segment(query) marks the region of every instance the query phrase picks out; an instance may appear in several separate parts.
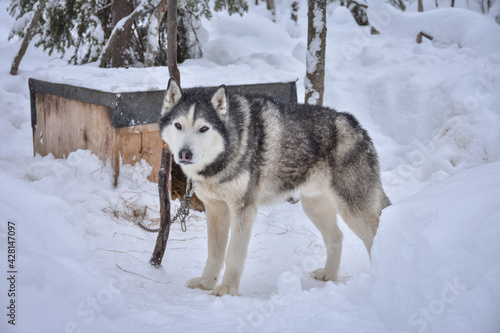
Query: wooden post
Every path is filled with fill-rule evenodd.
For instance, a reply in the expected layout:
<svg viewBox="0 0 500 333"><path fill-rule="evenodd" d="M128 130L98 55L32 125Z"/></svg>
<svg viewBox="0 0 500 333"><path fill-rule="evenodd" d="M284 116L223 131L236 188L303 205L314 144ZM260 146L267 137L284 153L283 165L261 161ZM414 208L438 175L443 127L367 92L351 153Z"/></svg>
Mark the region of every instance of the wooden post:
<svg viewBox="0 0 500 333"><path fill-rule="evenodd" d="M168 181L170 172L171 156L164 142L162 151L161 164L158 182L160 202L160 227L152 257L150 261L152 265L157 267L161 265L162 259L166 248L166 244L168 239L171 221L170 214L170 200L168 186ZM176 79L180 85L180 72L177 65L177 0L168 0L167 23L167 60L170 76Z"/></svg>
<svg viewBox="0 0 500 333"><path fill-rule="evenodd" d="M423 0L418 0L418 12L422 12L424 11L423 4ZM417 36L416 41L418 44L422 43L422 39L423 35L421 31Z"/></svg>
<svg viewBox="0 0 500 333"><path fill-rule="evenodd" d="M181 84L180 72L177 65L177 0L168 0L167 19L167 61L169 72L170 77L175 78L180 86Z"/></svg>
<svg viewBox="0 0 500 333"><path fill-rule="evenodd" d="M153 266L160 267L166 247L166 245L169 235L171 221L170 212L170 200L169 196L168 183L170 171L170 160L171 158L165 143L163 145L160 170L158 177L158 184L160 204L160 229L158 233L156 244L150 262Z"/></svg>

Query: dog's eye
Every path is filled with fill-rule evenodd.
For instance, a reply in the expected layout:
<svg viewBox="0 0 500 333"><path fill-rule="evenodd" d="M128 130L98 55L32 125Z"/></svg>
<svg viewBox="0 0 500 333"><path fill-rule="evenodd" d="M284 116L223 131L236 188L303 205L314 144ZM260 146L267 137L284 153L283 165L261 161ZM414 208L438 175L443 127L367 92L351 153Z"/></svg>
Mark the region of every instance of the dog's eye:
<svg viewBox="0 0 500 333"><path fill-rule="evenodd" d="M183 129L182 128L182 125L178 123L175 123L174 126L179 130Z"/></svg>
<svg viewBox="0 0 500 333"><path fill-rule="evenodd" d="M209 130L210 129L206 126L204 126L199 129L200 133L203 133Z"/></svg>

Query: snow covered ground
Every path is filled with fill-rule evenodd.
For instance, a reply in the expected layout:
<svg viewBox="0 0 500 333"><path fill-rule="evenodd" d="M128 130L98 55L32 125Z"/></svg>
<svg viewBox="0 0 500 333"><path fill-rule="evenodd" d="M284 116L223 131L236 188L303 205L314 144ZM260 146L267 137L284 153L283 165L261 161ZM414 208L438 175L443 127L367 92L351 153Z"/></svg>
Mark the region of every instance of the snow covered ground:
<svg viewBox="0 0 500 333"><path fill-rule="evenodd" d="M168 77L166 68L100 70L93 66L73 67L30 46L16 78L9 75L10 64L21 42L6 38L13 23L5 11L7 1L0 2L0 252L4 254L1 266L6 276L0 279L1 332L361 332L500 332L500 280L500 98L500 27L491 15L484 16L472 11L440 8L424 14L400 13L389 9L378 1L370 1L372 22L378 21L379 36L357 26L347 10L329 5L325 105L353 113L371 134L380 155L384 188L394 204L384 211L370 261L362 244L342 222L344 241L340 283L323 283L310 278L309 272L323 265L326 256L321 236L298 206L286 203L261 209L256 220L240 289L241 296L216 298L205 291L187 289L183 283L202 272L206 256L206 231L204 213L191 216L186 234L174 224L161 270L153 268L148 263L157 236L141 231L130 218L134 210L147 210L147 219L158 219L157 186L146 181L150 168L144 164L123 168L117 189L112 187L112 171L88 151L77 151L64 160L32 155L28 78L34 77L112 91L165 88ZM307 19L305 1L300 1L298 26L290 20L290 2L277 0L277 23L273 23L264 5L250 5L250 12L242 17L216 13L211 21L202 21L204 59L186 61L180 68L184 86L297 80L299 101L303 97ZM15 222L16 244L16 326L9 325L8 237L8 221ZM435 34L437 40L415 44L414 34L424 28ZM426 11L434 1L427 1Z"/></svg>

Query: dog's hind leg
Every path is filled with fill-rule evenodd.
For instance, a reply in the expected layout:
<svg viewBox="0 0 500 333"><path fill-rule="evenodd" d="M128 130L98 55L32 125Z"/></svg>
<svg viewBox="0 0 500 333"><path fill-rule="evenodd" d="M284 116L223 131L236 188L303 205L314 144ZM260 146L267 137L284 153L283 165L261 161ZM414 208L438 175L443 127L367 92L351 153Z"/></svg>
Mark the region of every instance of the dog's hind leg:
<svg viewBox="0 0 500 333"><path fill-rule="evenodd" d="M338 204L340 214L347 225L363 242L371 258L371 250L378 227L381 210L389 204L389 202L382 190L382 196L374 195L369 198L367 198L359 205L348 204L340 198Z"/></svg>
<svg viewBox="0 0 500 333"><path fill-rule="evenodd" d="M215 286L224 263L225 253L228 239L230 220L230 216L229 209L224 201L216 201L206 200L204 201L207 220L208 256L204 271L201 277L193 278L186 283L189 288L198 288L206 290L212 290Z"/></svg>
<svg viewBox="0 0 500 333"><path fill-rule="evenodd" d="M323 194L313 197L302 194L301 197L301 202L304 210L308 217L312 221L322 234L327 252L327 257L325 267L312 272L312 276L316 279L325 281L329 280L336 281L340 263L342 248L343 235L337 224L336 217L336 211L334 203L327 195Z"/></svg>

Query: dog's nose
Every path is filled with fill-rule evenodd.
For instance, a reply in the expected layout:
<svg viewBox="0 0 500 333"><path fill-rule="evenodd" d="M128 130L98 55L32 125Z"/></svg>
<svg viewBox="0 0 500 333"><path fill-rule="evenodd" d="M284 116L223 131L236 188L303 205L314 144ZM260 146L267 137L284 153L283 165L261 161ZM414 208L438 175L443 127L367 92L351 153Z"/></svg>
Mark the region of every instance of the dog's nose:
<svg viewBox="0 0 500 333"><path fill-rule="evenodd" d="M189 162L192 160L193 154L189 149L184 148L179 151L179 158L180 162Z"/></svg>

